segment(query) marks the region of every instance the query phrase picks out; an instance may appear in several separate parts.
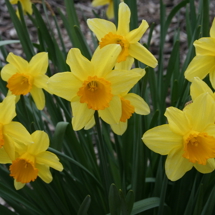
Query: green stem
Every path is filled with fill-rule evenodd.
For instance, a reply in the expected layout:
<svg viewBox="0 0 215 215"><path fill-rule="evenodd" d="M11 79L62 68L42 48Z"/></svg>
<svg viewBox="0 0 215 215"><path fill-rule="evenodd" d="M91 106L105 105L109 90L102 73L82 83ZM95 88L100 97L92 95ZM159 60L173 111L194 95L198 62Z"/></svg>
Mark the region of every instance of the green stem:
<svg viewBox="0 0 215 215"><path fill-rule="evenodd" d="M110 186L112 182L111 179L110 174L110 170L108 165L108 161L104 143L102 135L98 113L96 110L95 115L96 127L98 135L97 147L98 147L99 160L101 165L101 172L102 176L105 186L105 196L108 197L109 189Z"/></svg>

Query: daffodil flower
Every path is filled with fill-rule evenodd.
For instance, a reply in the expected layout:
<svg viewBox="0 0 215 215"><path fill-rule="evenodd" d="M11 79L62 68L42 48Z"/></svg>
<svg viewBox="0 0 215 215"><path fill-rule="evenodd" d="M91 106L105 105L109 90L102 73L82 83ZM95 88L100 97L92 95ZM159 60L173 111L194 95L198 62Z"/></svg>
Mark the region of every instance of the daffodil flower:
<svg viewBox="0 0 215 215"><path fill-rule="evenodd" d="M14 177L14 187L18 190L24 187L26 183L30 183L31 181L35 181L38 175L45 183L50 183L52 180L52 175L50 171L50 167L51 167L59 171L63 171L63 167L58 158L55 154L45 150L47 150L49 146L49 140L48 136L45 132L41 131L35 131L31 136L34 142L35 143L26 145L24 144L20 144L16 151L16 156L9 168L10 172L10 176Z"/></svg>
<svg viewBox="0 0 215 215"><path fill-rule="evenodd" d="M48 76L45 75L48 65L48 53L42 52L37 54L33 57L29 63L25 60L19 56L17 56L12 53L9 54L7 58L8 64L4 66L1 72L1 76L3 80L7 82L7 88L9 89L9 93L17 96L24 95L30 93L38 109L41 110L45 107L45 97L42 88L47 90L47 86Z"/></svg>
<svg viewBox="0 0 215 215"><path fill-rule="evenodd" d="M99 6L106 5L107 3L108 7L106 11L106 14L109 20L110 19L114 18L114 7L113 0L93 0L92 5L93 7L97 7Z"/></svg>
<svg viewBox="0 0 215 215"><path fill-rule="evenodd" d="M165 164L165 170L168 178L173 181L180 179L185 173L194 167L201 173L211 173L215 168L215 129L214 118L215 110L214 101L208 92L197 97L194 102L186 106L183 111L173 107L167 108L165 115L167 117L169 124L158 126L149 130L144 134L142 139L146 146L153 151L162 155L168 155Z"/></svg>
<svg viewBox="0 0 215 215"><path fill-rule="evenodd" d="M33 12L32 8L32 4L31 0L10 0L10 3L13 4L18 4L18 2L20 2L22 6L23 11L25 12L23 13L29 13L31 16Z"/></svg>
<svg viewBox="0 0 215 215"><path fill-rule="evenodd" d="M133 93L128 93L128 91L125 91L119 95L118 96L120 97L122 109L122 114L119 123L110 125L114 133L121 135L126 131L127 127L127 120L135 113L142 115L146 115L150 113L150 109L148 105L144 100L144 99L137 95ZM129 60L125 65L125 63L121 64L116 64L115 69L120 70L130 70L133 63L133 59L131 57ZM142 78L145 74L145 70L143 69L136 68L129 71L134 72L136 72L140 74L141 74Z"/></svg>
<svg viewBox="0 0 215 215"><path fill-rule="evenodd" d="M191 62L185 72L185 78L190 81L192 82L195 76L196 77L200 77L198 78L203 79L209 74L210 81L214 89L215 89L215 48L214 50L215 44L215 18L210 29L210 37L204 37L199 39L194 42L195 49L196 51L196 55Z"/></svg>
<svg viewBox="0 0 215 215"><path fill-rule="evenodd" d="M157 66L157 61L153 55L143 46L138 42L147 29L149 24L143 19L140 26L136 29L129 31L129 27L130 17L131 13L129 7L123 2L119 4L118 23L118 29L112 22L105 20L96 18L86 20L89 27L95 34L99 41L99 46L101 49L106 46L110 44L120 44L122 49L118 58L117 61L119 63L127 60L128 55L129 56L136 59L145 64L153 68Z"/></svg>
<svg viewBox="0 0 215 215"><path fill-rule="evenodd" d="M12 119L16 116L15 107L15 96L7 96L0 104L0 150L1 148L0 155L0 163L7 163L8 161L8 157L13 160L15 156L15 151L17 142L22 141L20 142L24 142L27 144L32 144L33 142L30 135L23 125L21 123L17 122L13 122ZM7 153L8 156L6 156Z"/></svg>
<svg viewBox="0 0 215 215"><path fill-rule="evenodd" d="M84 126L86 130L94 124L94 112L98 111L100 117L109 124L118 123L122 114L121 103L120 99L117 95L126 90L124 89L131 89L142 76L138 73L127 71L112 70L116 62L118 56L121 50L121 46L113 44L105 47L102 49L97 49L90 61L82 55L79 49L74 48L69 51L66 62L70 66L71 72L65 72L56 74L49 79L48 83L49 91L71 102L72 110L72 124L74 130L81 130Z"/></svg>

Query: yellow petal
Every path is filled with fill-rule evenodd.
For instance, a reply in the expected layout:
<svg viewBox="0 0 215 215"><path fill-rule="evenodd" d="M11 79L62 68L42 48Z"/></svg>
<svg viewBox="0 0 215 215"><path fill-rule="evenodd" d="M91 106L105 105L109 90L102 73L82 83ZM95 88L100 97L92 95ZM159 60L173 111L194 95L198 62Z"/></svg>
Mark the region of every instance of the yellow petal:
<svg viewBox="0 0 215 215"><path fill-rule="evenodd" d="M52 93L69 101L70 101L75 97L77 96L78 89L82 86L82 82L77 78L70 72L65 72L61 73L58 73L56 74L50 78L49 79L47 84L48 86L48 90Z"/></svg>
<svg viewBox="0 0 215 215"><path fill-rule="evenodd" d="M34 86L33 86L30 92L30 94L31 94L36 106L38 110L40 110L44 109L45 105L45 96L43 90Z"/></svg>
<svg viewBox="0 0 215 215"><path fill-rule="evenodd" d="M49 79L49 77L45 75L41 75L34 78L34 84L33 82L34 86L36 86L38 88L42 88L46 90L48 90L47 87L48 89L47 83Z"/></svg>
<svg viewBox="0 0 215 215"><path fill-rule="evenodd" d="M121 135L126 131L127 127L127 121L125 122L121 122L121 120L118 124L114 124L110 125L111 127L111 128L115 134L120 135Z"/></svg>
<svg viewBox="0 0 215 215"><path fill-rule="evenodd" d="M32 58L29 63L29 67L30 71L29 71L34 77L38 76L43 75L47 72L48 64L48 53L44 52L40 52L42 53L39 53L32 57Z"/></svg>
<svg viewBox="0 0 215 215"><path fill-rule="evenodd" d="M170 153L171 150L175 150L183 147L183 143L182 136L179 135L174 133L170 130L169 125L162 125L153 128L145 132L142 138L143 141L147 147L153 151L162 155L166 155Z"/></svg>
<svg viewBox="0 0 215 215"><path fill-rule="evenodd" d="M215 89L215 67L214 69L211 73L210 71L209 78L213 88Z"/></svg>
<svg viewBox="0 0 215 215"><path fill-rule="evenodd" d="M111 22L106 20L95 18L93 19L87 19L87 22L88 26L90 29L96 36L99 41L101 41L101 37L102 38L107 34L110 32L115 33L116 33L116 26Z"/></svg>
<svg viewBox="0 0 215 215"><path fill-rule="evenodd" d="M50 168L48 166L44 165L36 164L36 168L38 169L38 175L45 183L49 183L51 182L53 178L52 177L52 173L51 175Z"/></svg>
<svg viewBox="0 0 215 215"><path fill-rule="evenodd" d="M13 4L17 4L18 2L18 0L10 0L10 3Z"/></svg>
<svg viewBox="0 0 215 215"><path fill-rule="evenodd" d="M14 53L9 53L9 55L8 55L6 60L12 65L17 68L19 72L23 72L24 69L25 71L28 67L28 62L21 57L13 54Z"/></svg>
<svg viewBox="0 0 215 215"><path fill-rule="evenodd" d="M197 163L194 164L194 167L200 172L206 174L204 173L209 173L213 171L214 171L215 167L215 162L214 158L210 158L212 159L208 159L206 165L202 165Z"/></svg>
<svg viewBox="0 0 215 215"><path fill-rule="evenodd" d="M111 82L112 86L112 94L117 95L122 94L120 93L128 92L142 77L142 75L138 73L129 71L128 70L122 71L114 70L113 72L109 73L106 77L107 80Z"/></svg>
<svg viewBox="0 0 215 215"><path fill-rule="evenodd" d="M134 58L143 63L153 68L155 68L157 65L158 64L156 58L143 46L139 43L137 42L138 43L134 43L130 44L129 49L129 55Z"/></svg>
<svg viewBox="0 0 215 215"><path fill-rule="evenodd" d="M215 38L215 17L212 24L212 25L210 29L210 36L214 38Z"/></svg>
<svg viewBox="0 0 215 215"><path fill-rule="evenodd" d="M125 97L124 95L124 99L128 100L130 101L132 106L134 106L135 110L135 111L137 114L146 115L150 113L150 109L147 103L139 96L133 93L131 93L127 94Z"/></svg>
<svg viewBox="0 0 215 215"><path fill-rule="evenodd" d="M203 81L198 77L195 77L193 80L193 81L190 87L190 92L192 99L193 100L194 100L200 95L203 93L209 93L213 98L213 93L209 86Z"/></svg>
<svg viewBox="0 0 215 215"><path fill-rule="evenodd" d="M72 110L72 121L73 129L76 131L81 129L86 126L91 119L95 111L93 109L89 109L86 103L73 102L72 104L71 102Z"/></svg>
<svg viewBox="0 0 215 215"><path fill-rule="evenodd" d="M58 157L55 154L48 151L44 151L46 152L42 152L36 156L36 163L39 164L45 165L53 168L59 171L62 171L63 170L63 166L62 165L59 161Z"/></svg>
<svg viewBox="0 0 215 215"><path fill-rule="evenodd" d="M195 56L189 65L186 71L185 72L185 78L190 81L193 81L194 76L195 77L199 77L201 79L205 78L207 74L208 74L213 71L214 71L215 67L215 57L211 56Z"/></svg>
<svg viewBox="0 0 215 215"><path fill-rule="evenodd" d="M11 161L15 160L15 147L14 140L9 136L11 135L4 134L4 146L3 146L6 153Z"/></svg>
<svg viewBox="0 0 215 215"><path fill-rule="evenodd" d="M193 168L193 163L190 162L185 158L183 156L184 151L180 148L178 149L172 150L168 155L165 164L165 169L167 177L172 181L175 181L179 179L188 171Z"/></svg>
<svg viewBox="0 0 215 215"><path fill-rule="evenodd" d="M17 182L14 178L14 186L16 190L18 190L22 189L25 185L25 183Z"/></svg>
<svg viewBox="0 0 215 215"><path fill-rule="evenodd" d="M109 19L113 19L114 17L114 6L113 2L110 2L106 11L107 18Z"/></svg>
<svg viewBox="0 0 215 215"><path fill-rule="evenodd" d="M215 50L213 48L215 45L215 38L210 38L206 37L208 38L200 38L200 39L195 41L194 44L196 51L196 55L200 55L215 56Z"/></svg>
<svg viewBox="0 0 215 215"><path fill-rule="evenodd" d="M15 107L15 99L16 97L12 95L13 96L8 96L5 98L4 99L0 104L0 123L4 125L5 125L11 122L14 117L16 116Z"/></svg>
<svg viewBox="0 0 215 215"><path fill-rule="evenodd" d="M1 78L5 81L7 82L10 77L19 72L18 71L17 67L15 67L15 66L11 64L8 64L4 66L1 71Z"/></svg>
<svg viewBox="0 0 215 215"><path fill-rule="evenodd" d="M164 114L167 118L168 119L169 127L173 132L180 135L184 135L188 132L190 131L192 125L191 125L189 120L186 114L182 111L174 107L169 107L168 109L167 107L165 114Z"/></svg>
<svg viewBox="0 0 215 215"><path fill-rule="evenodd" d="M0 149L0 164L3 164L12 163L12 161L3 147L1 148Z"/></svg>
<svg viewBox="0 0 215 215"><path fill-rule="evenodd" d="M201 132L204 132L207 127L212 124L214 124L214 120L215 110L214 101L212 97L207 93L199 95L192 104L189 104L189 108L187 109L186 110L186 114L189 118L191 122L193 130Z"/></svg>
<svg viewBox="0 0 215 215"><path fill-rule="evenodd" d="M23 0L25 1L21 1L22 7L23 5L23 10L30 14L31 16L33 12L32 8L32 4L30 0Z"/></svg>
<svg viewBox="0 0 215 215"><path fill-rule="evenodd" d="M32 139L34 143L35 144L30 144L28 147L29 154L30 152L32 155L36 155L47 150L49 146L49 140L48 136L44 131L40 131L38 130L31 134Z"/></svg>
<svg viewBox="0 0 215 215"><path fill-rule="evenodd" d="M9 136L15 140L19 142L21 142L25 144L29 144L33 143L32 137L31 136L27 130L21 123L17 122L12 122L6 125L4 125L4 133L8 136Z"/></svg>
<svg viewBox="0 0 215 215"><path fill-rule="evenodd" d="M111 1L107 0L93 0L92 5L94 7L101 6L109 3Z"/></svg>
<svg viewBox="0 0 215 215"><path fill-rule="evenodd" d="M94 66L95 71L95 75L99 77L103 77L107 74L111 72L112 69L116 63L118 56L121 51L121 46L116 44L110 44L100 49L99 47L97 48L92 57L92 59L91 61Z"/></svg>
<svg viewBox="0 0 215 215"><path fill-rule="evenodd" d="M121 101L119 97L118 96L114 96L110 102L109 105L109 107L103 110L99 110L99 115L106 123L110 124L114 124L119 123L120 117L121 119L122 112Z"/></svg>
<svg viewBox="0 0 215 215"><path fill-rule="evenodd" d="M128 56L125 61L119 62L121 63L116 63L115 68L115 70L130 70L134 62L134 58L129 56Z"/></svg>
<svg viewBox="0 0 215 215"><path fill-rule="evenodd" d="M119 34L125 36L126 36L127 33L128 35L129 29L130 19L131 13L129 7L123 2L122 1L119 5L118 19L118 23L117 34Z"/></svg>
<svg viewBox="0 0 215 215"><path fill-rule="evenodd" d="M94 115L85 126L84 129L87 130L91 128L95 125L95 122Z"/></svg>
<svg viewBox="0 0 215 215"><path fill-rule="evenodd" d="M148 24L145 20L142 20L141 25L136 29L135 29L128 33L128 36L127 34L126 38L129 42L130 43L135 43L139 41L147 29L149 25Z"/></svg>
<svg viewBox="0 0 215 215"><path fill-rule="evenodd" d="M94 68L91 62L81 54L80 50L76 48L72 48L71 50L70 48L69 54L68 52L66 63L69 65L72 72L74 76L78 78L78 79L82 81L86 80L89 75L93 76L94 72Z"/></svg>

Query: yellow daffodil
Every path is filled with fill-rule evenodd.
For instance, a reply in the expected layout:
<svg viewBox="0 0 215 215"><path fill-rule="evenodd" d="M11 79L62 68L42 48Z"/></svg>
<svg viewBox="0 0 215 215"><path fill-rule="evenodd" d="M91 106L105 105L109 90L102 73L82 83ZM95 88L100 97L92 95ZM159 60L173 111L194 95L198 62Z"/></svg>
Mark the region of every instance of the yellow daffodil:
<svg viewBox="0 0 215 215"><path fill-rule="evenodd" d="M29 13L31 15L33 12L32 8L32 4L31 0L10 0L10 3L13 4L18 4L18 2L20 2L22 6L23 11L25 12L23 13Z"/></svg>
<svg viewBox="0 0 215 215"><path fill-rule="evenodd" d="M128 93L128 91L125 91L119 95L121 102L122 110L122 114L119 123L110 125L115 134L121 135L126 131L127 127L127 120L131 117L134 112L141 115L146 115L150 113L150 109L147 103L139 96L133 93ZM120 70L129 70L131 67L133 63L133 59L131 57L129 60L125 65L125 63L121 64L117 64L115 67L115 69ZM129 71L134 72L136 72L140 74L141 74L142 78L145 74L145 70L136 68Z"/></svg>
<svg viewBox="0 0 215 215"><path fill-rule="evenodd" d="M101 49L107 45L112 44L120 44L122 50L117 60L118 64L120 62L126 61L128 56L132 57L149 66L153 68L157 66L157 61L153 55L143 46L138 42L147 29L149 24L143 19L140 26L136 29L129 31L129 27L130 17L131 13L129 7L123 2L119 4L118 23L118 29L112 22L105 20L96 18L86 20L89 27L95 34L99 41L99 46Z"/></svg>
<svg viewBox="0 0 215 215"><path fill-rule="evenodd" d="M29 63L22 58L11 53L8 55L7 60L9 63L2 68L1 75L2 79L7 82L7 88L9 89L9 93L17 96L24 95L30 93L38 109L41 110L45 107L45 97L42 88L47 89L48 76L45 75L48 65L48 54L44 52L40 52L42 53L37 54L33 57Z"/></svg>
<svg viewBox="0 0 215 215"><path fill-rule="evenodd" d="M48 136L45 132L41 131L35 131L31 136L34 142L33 144L29 144L27 145L21 144L16 151L16 156L9 168L10 172L10 176L11 176L15 179L14 182L15 187L17 190L23 188L25 184L35 180L38 176L46 183L50 183L52 180L52 176L50 171L50 167L51 167L59 171L63 171L63 167L58 158L55 154L45 150L47 150L49 146L49 140Z"/></svg>
<svg viewBox="0 0 215 215"><path fill-rule="evenodd" d="M18 122L13 122L12 119L16 116L15 107L15 96L9 96L4 99L2 103L0 103L0 150L1 148L0 155L1 156L0 161L2 163L7 163L9 157L10 159L14 159L15 155L16 142L18 141L24 142L27 144L33 143L32 139L31 139L30 135L22 124ZM8 157L6 155L7 153Z"/></svg>
<svg viewBox="0 0 215 215"><path fill-rule="evenodd" d="M210 29L210 37L204 37L199 39L194 42L195 49L196 51L196 55L191 62L185 72L185 78L189 80L189 81L193 81L194 76L195 77L200 77L198 78L203 79L209 74L210 81L214 89L215 87L215 49L214 51L215 43L215 18Z"/></svg>
<svg viewBox="0 0 215 215"><path fill-rule="evenodd" d="M208 173L213 171L215 167L215 126L214 121L215 107L214 102L210 95L207 92L206 94L202 94L195 99L194 102L185 107L183 111L173 107L167 108L165 115L167 117L169 124L163 125L150 129L144 134L142 139L146 146L155 152L163 155L167 155L165 166L165 170L168 178L173 181L180 179L182 176L194 166L200 173Z"/></svg>
<svg viewBox="0 0 215 215"><path fill-rule="evenodd" d="M94 7L96 7L108 4L108 7L106 11L106 16L107 14L108 19L110 19L114 18L114 7L113 0L93 0L92 5Z"/></svg>
<svg viewBox="0 0 215 215"><path fill-rule="evenodd" d="M49 91L71 102L72 110L72 122L74 130L79 130L85 127L85 130L94 124L94 112L98 111L100 117L106 122L110 124L114 124L119 122L122 112L120 99L117 95L126 90L124 89L131 89L134 85L142 76L138 73L127 71L112 70L115 64L121 49L120 45L113 44L97 50L93 55L91 61L85 58L81 53L79 49L74 48L69 51L66 62L70 66L71 72L65 72L56 74L49 79L48 83Z"/></svg>

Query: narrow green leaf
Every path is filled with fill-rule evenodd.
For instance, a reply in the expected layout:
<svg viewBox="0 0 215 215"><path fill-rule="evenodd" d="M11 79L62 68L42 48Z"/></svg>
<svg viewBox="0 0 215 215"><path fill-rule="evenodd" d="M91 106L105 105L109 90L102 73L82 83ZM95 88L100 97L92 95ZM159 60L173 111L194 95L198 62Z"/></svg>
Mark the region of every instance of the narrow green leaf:
<svg viewBox="0 0 215 215"><path fill-rule="evenodd" d="M87 215L87 212L89 208L91 202L91 198L88 194L88 196L86 196L81 205L78 211L78 214L76 215Z"/></svg>
<svg viewBox="0 0 215 215"><path fill-rule="evenodd" d="M8 45L9 44L20 43L20 41L18 40L8 40L4 41L0 41L0 46Z"/></svg>
<svg viewBox="0 0 215 215"><path fill-rule="evenodd" d="M148 210L159 206L160 200L160 199L156 197L152 197L150 198L144 199L140 201L134 203L133 209L132 210L131 215L134 215Z"/></svg>
<svg viewBox="0 0 215 215"><path fill-rule="evenodd" d="M109 204L110 214L113 215L118 215L120 214L121 204L121 200L120 198L119 191L115 185L116 184L111 184L109 192Z"/></svg>

